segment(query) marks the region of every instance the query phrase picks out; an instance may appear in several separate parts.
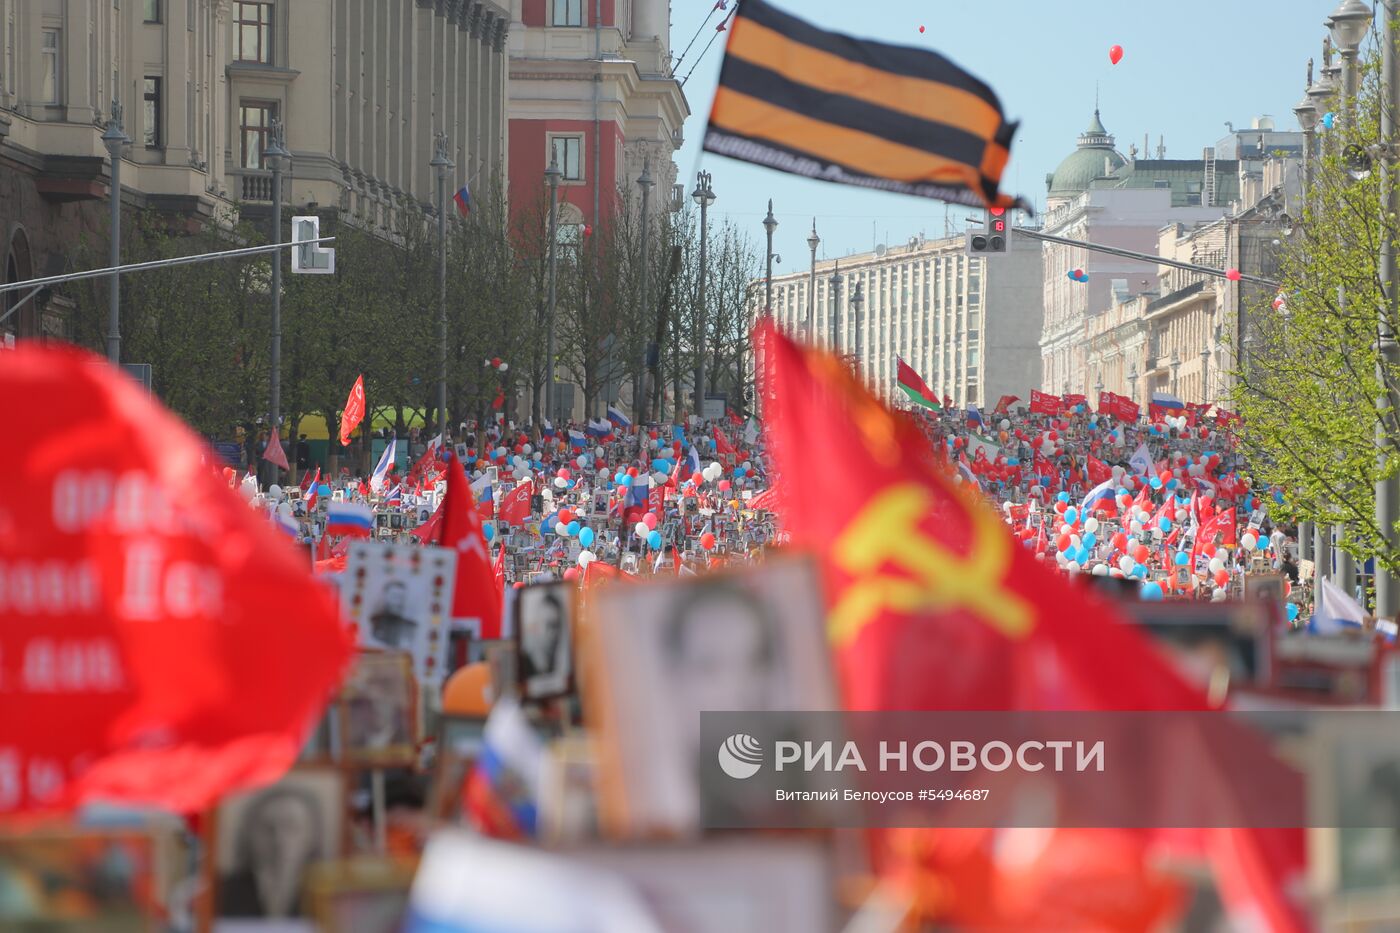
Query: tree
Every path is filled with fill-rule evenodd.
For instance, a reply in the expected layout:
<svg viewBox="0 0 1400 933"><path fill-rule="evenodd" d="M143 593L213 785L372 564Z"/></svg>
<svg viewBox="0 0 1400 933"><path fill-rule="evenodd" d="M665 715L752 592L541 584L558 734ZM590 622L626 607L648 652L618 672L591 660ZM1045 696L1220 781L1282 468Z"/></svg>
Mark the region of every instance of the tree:
<svg viewBox="0 0 1400 933"><path fill-rule="evenodd" d="M1376 424L1385 424L1386 476L1400 468L1400 429L1394 411L1381 410L1382 380L1377 371L1378 308L1382 307L1378 260L1379 245L1386 232L1400 238L1400 224L1393 215L1382 222L1380 206L1383 173L1400 184L1400 172L1378 160L1366 175L1357 160L1358 151L1378 139L1381 105L1378 50L1372 49L1360 64L1360 87L1354 119L1348 119L1339 101L1326 106L1338 115L1332 130L1319 129L1322 157L1316 163L1302 216L1289 237L1279 239L1281 288L1276 299L1269 295L1246 309L1245 344L1231 399L1243 417L1242 441L1256 480L1282 487L1282 513L1288 517L1344 526L1343 548L1362 560L1373 557L1390 570L1400 571L1400 551L1387 547L1374 515L1374 485L1382 476L1377 457ZM1400 371L1387 367L1383 384L1393 391L1400 383ZM1392 334L1400 321L1386 320Z"/></svg>

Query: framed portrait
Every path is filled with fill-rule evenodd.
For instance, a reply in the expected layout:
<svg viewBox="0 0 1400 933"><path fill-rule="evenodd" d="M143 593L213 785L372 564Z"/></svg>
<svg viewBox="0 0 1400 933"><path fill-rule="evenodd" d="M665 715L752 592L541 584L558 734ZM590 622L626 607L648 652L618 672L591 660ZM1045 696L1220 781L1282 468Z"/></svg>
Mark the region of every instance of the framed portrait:
<svg viewBox="0 0 1400 933"><path fill-rule="evenodd" d="M166 929L172 889L182 876L185 849L173 827L158 826L110 829L45 825L0 831L0 892L9 892L0 901L0 928L76 933L93 929L94 918L101 918L101 929L127 933L153 933Z"/></svg>
<svg viewBox="0 0 1400 933"><path fill-rule="evenodd" d="M418 691L412 668L412 660L406 653L361 650L339 695L338 702L344 758L348 762L368 765L413 764L416 758L419 732L418 715Z"/></svg>
<svg viewBox="0 0 1400 933"><path fill-rule="evenodd" d="M448 626L455 580L456 551L435 547L414 547L375 542L357 541L350 546L342 595L346 614L358 627L360 645L371 649L406 651L413 660L413 673L420 685L439 690L447 664Z"/></svg>
<svg viewBox="0 0 1400 933"><path fill-rule="evenodd" d="M547 846L578 845L598 838L597 790L596 757L591 740L583 734L571 734L563 737L547 745L540 778L540 792L538 804L540 838Z"/></svg>
<svg viewBox="0 0 1400 933"><path fill-rule="evenodd" d="M701 711L788 711L836 709L837 700L829 658L821 591L815 566L808 560L792 557L771 560L763 565L676 581L598 588L586 604L587 664L582 681L587 717L597 735L601 824L608 833L621 837L686 836L697 832L705 817L724 818L735 805L732 788L701 781L702 765L714 752L700 747Z"/></svg>
<svg viewBox="0 0 1400 933"><path fill-rule="evenodd" d="M592 846L564 849L569 855L621 879L651 908L661 929L700 933L766 933L770 931L803 931L807 933L831 933L842 928L834 893L838 888L834 853L824 840L794 837L786 839L718 838L691 845Z"/></svg>
<svg viewBox="0 0 1400 933"><path fill-rule="evenodd" d="M416 864L392 859L367 857L314 864L308 873L307 886L312 916L320 933L397 933L402 930Z"/></svg>
<svg viewBox="0 0 1400 933"><path fill-rule="evenodd" d="M340 857L344 846L346 801L345 777L337 768L298 767L271 786L223 799L209 824L208 865L212 875L213 915L217 918L285 920L306 917L305 883L311 866L317 862Z"/></svg>
<svg viewBox="0 0 1400 933"><path fill-rule="evenodd" d="M572 610L575 588L568 582L531 585L515 592L513 612L518 680L521 698L525 700L541 700L561 696L569 692L573 682L573 653Z"/></svg>
<svg viewBox="0 0 1400 933"><path fill-rule="evenodd" d="M1284 588L1285 576L1280 573L1251 573L1244 576L1244 596L1245 600L1271 602L1276 605L1281 605L1284 601Z"/></svg>

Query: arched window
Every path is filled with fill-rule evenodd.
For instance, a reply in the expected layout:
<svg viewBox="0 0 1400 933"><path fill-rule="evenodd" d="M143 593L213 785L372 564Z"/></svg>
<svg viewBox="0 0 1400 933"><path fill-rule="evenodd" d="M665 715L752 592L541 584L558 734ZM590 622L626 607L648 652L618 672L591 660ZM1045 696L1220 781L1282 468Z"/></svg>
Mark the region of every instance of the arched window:
<svg viewBox="0 0 1400 933"><path fill-rule="evenodd" d="M5 322L0 327L0 332L11 333L20 338L33 338L39 335L39 318L34 300L26 301L18 311L11 312L28 294L23 288L4 292L0 306ZM33 278L32 260L27 236L22 227L16 226L12 232L6 253L5 268L5 283L9 284Z"/></svg>

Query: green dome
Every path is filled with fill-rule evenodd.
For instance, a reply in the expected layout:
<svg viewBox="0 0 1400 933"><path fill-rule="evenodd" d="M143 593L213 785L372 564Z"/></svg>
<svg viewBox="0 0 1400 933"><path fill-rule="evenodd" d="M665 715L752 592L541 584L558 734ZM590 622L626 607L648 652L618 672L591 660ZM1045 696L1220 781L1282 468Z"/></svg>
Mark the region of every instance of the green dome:
<svg viewBox="0 0 1400 933"><path fill-rule="evenodd" d="M1089 126L1079 137L1077 149L1063 160L1052 175L1046 177L1050 197L1070 197L1087 190L1094 179L1111 173L1126 164L1126 160L1114 150L1114 139L1103 127L1097 109Z"/></svg>

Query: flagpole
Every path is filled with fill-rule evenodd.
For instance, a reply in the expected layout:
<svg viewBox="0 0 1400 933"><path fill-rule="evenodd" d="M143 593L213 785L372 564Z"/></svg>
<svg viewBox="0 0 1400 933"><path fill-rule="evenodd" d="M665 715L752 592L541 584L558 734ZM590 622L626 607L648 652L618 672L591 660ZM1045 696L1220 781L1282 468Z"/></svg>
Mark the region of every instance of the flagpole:
<svg viewBox="0 0 1400 933"><path fill-rule="evenodd" d="M437 133L435 141L435 154L430 164L436 171L437 195L439 263L438 276L439 293L438 298L439 375L438 398L440 429L444 446L448 439L447 384L448 335L447 330L447 247L446 186L447 174L455 166L448 156L448 146L446 133Z"/></svg>

